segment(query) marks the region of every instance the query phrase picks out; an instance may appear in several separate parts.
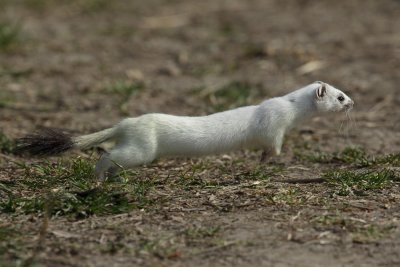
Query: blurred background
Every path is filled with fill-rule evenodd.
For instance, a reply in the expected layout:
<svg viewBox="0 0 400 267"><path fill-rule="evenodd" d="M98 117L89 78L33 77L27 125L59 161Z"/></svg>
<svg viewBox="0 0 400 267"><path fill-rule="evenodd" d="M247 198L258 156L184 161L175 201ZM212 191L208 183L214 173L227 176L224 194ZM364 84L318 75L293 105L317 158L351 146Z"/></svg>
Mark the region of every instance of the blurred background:
<svg viewBox="0 0 400 267"><path fill-rule="evenodd" d="M320 145L334 148L338 145L357 144L375 152L393 152L399 150L400 58L400 1L386 0L313 1L309 0L288 1L266 0L193 1L161 0L138 1L76 0L0 0L0 132L9 138L18 137L41 126L56 127L83 133L110 126L124 117L153 112L161 112L184 115L202 115L247 104L255 104L266 98L281 95L317 80L323 80L343 90L355 100L352 124L343 116L314 120L312 128L323 140ZM344 122L347 133L339 126Z"/></svg>

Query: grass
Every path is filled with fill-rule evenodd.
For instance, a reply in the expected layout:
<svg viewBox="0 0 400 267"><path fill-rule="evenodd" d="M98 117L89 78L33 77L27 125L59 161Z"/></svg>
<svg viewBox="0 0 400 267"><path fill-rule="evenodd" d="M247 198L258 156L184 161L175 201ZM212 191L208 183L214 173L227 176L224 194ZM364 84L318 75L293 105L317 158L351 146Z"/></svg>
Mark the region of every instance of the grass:
<svg viewBox="0 0 400 267"><path fill-rule="evenodd" d="M137 254L146 254L154 256L160 259L175 259L180 257L180 253L177 247L177 241L174 236L160 236L162 237L148 238L143 238L135 249Z"/></svg>
<svg viewBox="0 0 400 267"><path fill-rule="evenodd" d="M339 215L335 214L325 214L314 217L311 221L311 222L317 223L319 225L327 226L328 225L344 225L345 221Z"/></svg>
<svg viewBox="0 0 400 267"><path fill-rule="evenodd" d="M14 184L4 184L0 189L8 196L0 201L0 211L7 213L22 213L26 214L35 213L43 213L48 207L52 216L67 216L74 217L78 219L87 217L95 214L102 215L124 213L136 208L144 208L152 203L146 196L153 186L153 182L148 180L129 176L128 178L129 173L125 172L121 174L124 178L124 182L119 183L107 182L99 184L93 172L93 162L78 158L67 164L61 161L54 163L46 162L29 166L25 165L20 166L23 172L22 177Z"/></svg>
<svg viewBox="0 0 400 267"><path fill-rule="evenodd" d="M90 14L106 10L110 10L113 5L112 1L102 0L77 0L73 1L61 0L26 0L20 1L6 0L2 0L0 3L11 5L19 5L29 9L32 11L42 12L44 10L53 8L58 5L60 5L64 8L71 8L76 11L78 11L83 14Z"/></svg>
<svg viewBox="0 0 400 267"><path fill-rule="evenodd" d="M369 243L378 241L388 236L396 227L391 225L387 225L379 226L381 225L368 224L363 227L359 227L354 229L351 233L351 237L354 243Z"/></svg>
<svg viewBox="0 0 400 267"><path fill-rule="evenodd" d="M244 50L243 55L245 58L263 58L267 56L267 54L266 47L262 44L249 43L244 46Z"/></svg>
<svg viewBox="0 0 400 267"><path fill-rule="evenodd" d="M396 153L398 154L391 154L376 158L373 161L373 165L378 165L376 164L382 165L380 164L390 165L394 167L400 167L400 153Z"/></svg>
<svg viewBox="0 0 400 267"><path fill-rule="evenodd" d="M334 232L334 233L347 232L354 243L368 243L375 242L384 238L390 234L396 227L392 225L388 224L381 225L379 224L370 223L362 219L351 217L346 216L337 211L336 213L330 214L325 214L316 216L309 221L313 224L316 229L320 231L324 231L328 230ZM331 228L336 228L335 230Z"/></svg>
<svg viewBox="0 0 400 267"><path fill-rule="evenodd" d="M185 230L184 233L185 236L190 239L202 239L208 237L213 237L220 231L220 227L216 226L211 226L213 227L190 227Z"/></svg>
<svg viewBox="0 0 400 267"><path fill-rule="evenodd" d="M15 229L10 226L6 225L0 225L0 244L7 241L14 239L18 236L19 236L19 232ZM5 253L7 248L0 246L0 254L1 254Z"/></svg>
<svg viewBox="0 0 400 267"><path fill-rule="evenodd" d="M212 112L217 112L238 107L248 105L252 103L254 99L262 95L260 87L252 85L246 82L234 81L220 88L218 88L214 91L207 93L204 97L207 102L207 104L211 106Z"/></svg>
<svg viewBox="0 0 400 267"><path fill-rule="evenodd" d="M16 230L8 226L0 226L0 241L2 241L6 240L11 237L15 236L17 232Z"/></svg>
<svg viewBox="0 0 400 267"><path fill-rule="evenodd" d="M0 89L0 108L3 107L7 107L9 104L15 100L13 96L6 91L1 91ZM1 77L4 72L2 73L0 73L0 77Z"/></svg>
<svg viewBox="0 0 400 267"><path fill-rule="evenodd" d="M297 156L305 160L312 162L324 164L337 164L346 165L346 169L335 169L329 170L322 175L327 180L330 185L335 187L334 193L345 196L350 195L362 195L366 193L366 191L383 189L396 181L400 180L398 174L394 171L393 167L400 167L400 153L377 156L367 154L363 149L355 147L347 147L342 151L329 154L327 153L319 153L306 155L298 153L296 153Z"/></svg>
<svg viewBox="0 0 400 267"><path fill-rule="evenodd" d="M116 94L121 96L125 98L125 97L129 97L133 95L135 93L143 89L144 89L144 84L141 82L134 82L124 81L120 80L115 82L107 87L106 87L105 91L108 93Z"/></svg>
<svg viewBox="0 0 400 267"><path fill-rule="evenodd" d="M305 199L305 198L301 191L297 188L294 188L291 187L287 188L280 188L275 192L267 195L266 198L267 202L274 205L296 205L304 203Z"/></svg>
<svg viewBox="0 0 400 267"><path fill-rule="evenodd" d="M15 148L15 144L14 141L9 138L3 133L0 130L0 152L5 153L11 153L13 152Z"/></svg>
<svg viewBox="0 0 400 267"><path fill-rule="evenodd" d="M272 175L275 175L284 171L284 167L280 165L276 165L268 168L265 167L267 166L259 165L253 169L249 172L244 174L243 179L248 180L261 180L266 181L270 180Z"/></svg>
<svg viewBox="0 0 400 267"><path fill-rule="evenodd" d="M178 174L178 178L176 182L176 184L188 190L192 188L205 188L216 187L220 186L220 182L218 181L209 181L208 179L204 179L197 174L198 170L199 169L193 168L187 171L181 172Z"/></svg>
<svg viewBox="0 0 400 267"><path fill-rule="evenodd" d="M23 236L17 229L9 225L0 225L0 267L16 266L20 266L20 260L14 260L17 258L17 254L21 252L21 250L26 253L25 249L20 249L23 244L22 240Z"/></svg>
<svg viewBox="0 0 400 267"><path fill-rule="evenodd" d="M365 152L361 148L346 147L343 151L339 152L329 153L320 152L316 152L312 154L302 154L298 152L296 154L297 157L311 162L327 164L332 163L346 163L353 164L364 163L361 165L365 165L367 160Z"/></svg>
<svg viewBox="0 0 400 267"><path fill-rule="evenodd" d="M82 13L88 14L89 13L94 13L106 10L110 10L110 9L112 6L112 1L104 0L80 0L82 1L78 1L80 9L81 9Z"/></svg>
<svg viewBox="0 0 400 267"><path fill-rule="evenodd" d="M237 166L239 170L233 170L231 166L218 165L216 170L212 171L212 175L204 175L215 167L212 162L206 160L201 160L184 171L180 171L173 175L177 177L177 179L173 180L176 185L185 189L185 190L198 189L209 189L211 188L220 189L228 185L237 184L247 181L269 181L272 176L283 171L284 170L283 166L277 166L269 167L261 165L256 165L251 168L246 170L242 170L243 167L239 167L244 163L241 161L237 162Z"/></svg>
<svg viewBox="0 0 400 267"><path fill-rule="evenodd" d="M380 156L372 156L367 154L362 148L354 147L348 147L343 150L344 151L332 153L325 153L319 152L311 154L302 154L298 152L295 153L298 158L312 162L317 163L329 164L332 163L342 163L351 164L355 166L360 168L371 167L378 165L390 165L396 167L400 167L400 153Z"/></svg>
<svg viewBox="0 0 400 267"><path fill-rule="evenodd" d="M363 170L359 171L345 170L339 170L329 171L323 175L330 185L335 187L335 192L336 194L344 196L356 194L357 195L361 195L365 194L365 191L371 190L382 189L386 187L395 181L399 181L400 179L394 170L384 168L386 169L374 170Z"/></svg>
<svg viewBox="0 0 400 267"><path fill-rule="evenodd" d="M16 80L23 77L26 77L32 74L34 69L28 68L25 69L2 69L0 72L0 77L3 76L9 76ZM6 94L2 94L1 96L0 94L0 99L5 98L6 98L6 100L13 100L13 97L7 96ZM5 100L1 100L0 100L1 102Z"/></svg>
<svg viewBox="0 0 400 267"><path fill-rule="evenodd" d="M144 89L145 89L145 86L143 82L136 81L138 82L136 82L124 81L120 80L122 81L117 81L106 87L104 91L107 93L118 95L120 98L119 106L120 112L123 115L128 115L127 104L130 98L135 94Z"/></svg>
<svg viewBox="0 0 400 267"><path fill-rule="evenodd" d="M20 34L20 30L21 28L19 24L7 22L0 22L0 50L6 50L17 44L19 39Z"/></svg>

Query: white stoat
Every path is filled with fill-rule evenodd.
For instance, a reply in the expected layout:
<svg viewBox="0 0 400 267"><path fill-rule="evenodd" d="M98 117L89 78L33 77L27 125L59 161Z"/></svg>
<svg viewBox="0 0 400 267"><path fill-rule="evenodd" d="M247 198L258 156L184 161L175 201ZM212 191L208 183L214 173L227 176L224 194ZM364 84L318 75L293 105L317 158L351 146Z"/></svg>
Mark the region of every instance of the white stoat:
<svg viewBox="0 0 400 267"><path fill-rule="evenodd" d="M130 168L143 164L149 163L160 157L175 156L193 156L206 155L227 152L242 148L260 148L268 150L272 149L276 155L280 155L284 135L298 123L320 113L326 112L349 111L353 106L354 102L343 92L324 82L315 82L286 95L265 100L260 105L246 106L201 117L178 116L156 113L143 115L138 117L124 119L113 127L94 133L76 137L72 137L62 132L54 130L48 130L19 139L19 148L38 155L56 154L72 148L86 149L92 147L108 140L114 140L117 145L109 152L102 155L96 166L96 174L101 180L114 173L119 167Z"/></svg>

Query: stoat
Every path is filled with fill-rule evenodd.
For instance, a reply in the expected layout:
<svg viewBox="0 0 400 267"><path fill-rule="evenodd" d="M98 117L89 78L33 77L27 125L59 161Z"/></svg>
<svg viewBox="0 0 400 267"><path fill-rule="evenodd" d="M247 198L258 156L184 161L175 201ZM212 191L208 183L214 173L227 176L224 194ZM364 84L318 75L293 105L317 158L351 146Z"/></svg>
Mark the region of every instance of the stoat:
<svg viewBox="0 0 400 267"><path fill-rule="evenodd" d="M111 128L90 134L74 137L57 130L50 129L21 138L18 142L18 148L34 155L54 155L73 148L86 149L109 140L115 140L115 145L111 151L102 155L96 165L96 174L100 180L116 173L119 168L131 168L143 164L149 163L158 158L172 156L197 156L223 153L243 148L260 148L273 151L276 155L280 154L285 134L298 123L318 114L328 112L349 111L353 106L354 102L343 92L324 82L315 82L302 88L283 96L269 99L264 101L258 105L246 106L205 116L194 117L184 116L178 116L156 113L142 115L138 117L124 119Z"/></svg>

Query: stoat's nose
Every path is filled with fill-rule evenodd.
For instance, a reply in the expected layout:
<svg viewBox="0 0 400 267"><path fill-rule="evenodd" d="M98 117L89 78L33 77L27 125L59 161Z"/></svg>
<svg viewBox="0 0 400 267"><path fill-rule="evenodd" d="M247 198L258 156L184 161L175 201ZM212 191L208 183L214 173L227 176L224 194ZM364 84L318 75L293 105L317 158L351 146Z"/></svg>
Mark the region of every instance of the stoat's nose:
<svg viewBox="0 0 400 267"><path fill-rule="evenodd" d="M348 109L352 109L354 104L354 101L352 100L350 100L350 102L346 104L345 103L345 108Z"/></svg>

